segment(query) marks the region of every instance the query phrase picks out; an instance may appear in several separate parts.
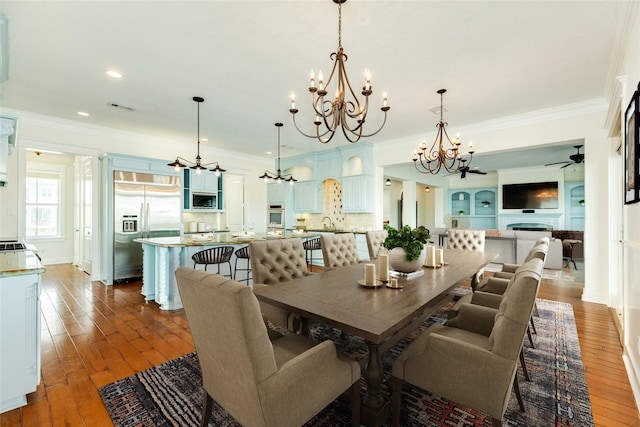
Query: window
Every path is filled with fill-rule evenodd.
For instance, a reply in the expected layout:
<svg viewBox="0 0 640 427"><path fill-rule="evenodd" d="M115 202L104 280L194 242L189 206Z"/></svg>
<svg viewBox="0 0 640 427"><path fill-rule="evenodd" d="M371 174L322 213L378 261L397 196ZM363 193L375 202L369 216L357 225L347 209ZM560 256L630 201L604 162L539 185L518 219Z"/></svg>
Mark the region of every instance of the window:
<svg viewBox="0 0 640 427"><path fill-rule="evenodd" d="M56 238L61 237L62 233L61 226L62 213L61 198L61 174L56 172L45 172L27 171L26 184L26 238Z"/></svg>

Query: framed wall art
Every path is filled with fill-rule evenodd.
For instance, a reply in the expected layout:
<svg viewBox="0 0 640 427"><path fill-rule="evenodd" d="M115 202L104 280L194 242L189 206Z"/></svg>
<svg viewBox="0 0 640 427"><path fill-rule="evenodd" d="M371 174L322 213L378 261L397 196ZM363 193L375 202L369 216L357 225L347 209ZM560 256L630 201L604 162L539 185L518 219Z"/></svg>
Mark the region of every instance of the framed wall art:
<svg viewBox="0 0 640 427"><path fill-rule="evenodd" d="M640 125L639 100L639 93L637 90L632 97L625 113L625 151L624 149L625 161L624 196L625 204L635 203L639 201L640 177L639 169L640 147L639 141Z"/></svg>

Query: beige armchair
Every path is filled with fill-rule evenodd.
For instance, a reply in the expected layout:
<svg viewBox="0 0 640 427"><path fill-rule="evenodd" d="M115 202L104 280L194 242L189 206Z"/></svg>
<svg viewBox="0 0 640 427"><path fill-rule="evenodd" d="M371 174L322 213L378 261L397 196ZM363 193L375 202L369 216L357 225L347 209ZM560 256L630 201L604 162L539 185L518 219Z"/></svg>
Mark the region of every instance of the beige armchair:
<svg viewBox="0 0 640 427"><path fill-rule="evenodd" d="M359 263L359 258L354 233L340 233L338 234L329 234L321 235L321 241L324 264L326 268L331 268L342 267Z"/></svg>
<svg viewBox="0 0 640 427"><path fill-rule="evenodd" d="M382 245L388 234L387 230L376 230L372 231L367 231L365 235L370 260L377 259L379 250Z"/></svg>
<svg viewBox="0 0 640 427"><path fill-rule="evenodd" d="M293 280L310 274L307 268L304 249L300 237L290 239L279 239L256 241L250 242L249 249L253 287L257 288ZM271 322L279 326L293 331L297 329L293 323L294 316L280 308L260 301L261 310Z"/></svg>
<svg viewBox="0 0 640 427"><path fill-rule="evenodd" d="M539 288L539 276L532 272L520 273L515 282L504 294L498 310L476 305L466 304L461 307L457 317L447 321L445 325L437 324L430 327L407 348L394 362L392 372L392 419L394 427L399 425L401 392L403 384L407 382L484 413L492 417L494 426L501 426L513 385L522 411L524 407L519 392L516 375L517 363L532 309Z"/></svg>
<svg viewBox="0 0 640 427"><path fill-rule="evenodd" d="M211 273L181 267L176 270L177 283L197 352L202 372L204 393L201 426L208 425L214 400L244 426L300 426L347 390L351 390L353 426L359 425L359 381L361 373L358 363L337 353L332 341L316 342L304 336L289 333L271 343L262 319L258 302L251 289L239 283Z"/></svg>

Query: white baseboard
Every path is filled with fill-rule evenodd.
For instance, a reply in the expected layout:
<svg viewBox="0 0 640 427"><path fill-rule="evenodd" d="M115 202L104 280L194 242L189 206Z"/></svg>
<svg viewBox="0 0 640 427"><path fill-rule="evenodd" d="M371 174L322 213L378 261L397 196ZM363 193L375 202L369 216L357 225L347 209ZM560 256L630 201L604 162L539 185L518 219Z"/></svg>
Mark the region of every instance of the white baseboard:
<svg viewBox="0 0 640 427"><path fill-rule="evenodd" d="M636 408L640 408L640 361L638 361L636 357L635 360L639 363L634 363L634 362L627 352L628 347L626 345L623 355L623 361L625 365L628 377L632 390L636 404ZM638 414L640 417L640 409Z"/></svg>

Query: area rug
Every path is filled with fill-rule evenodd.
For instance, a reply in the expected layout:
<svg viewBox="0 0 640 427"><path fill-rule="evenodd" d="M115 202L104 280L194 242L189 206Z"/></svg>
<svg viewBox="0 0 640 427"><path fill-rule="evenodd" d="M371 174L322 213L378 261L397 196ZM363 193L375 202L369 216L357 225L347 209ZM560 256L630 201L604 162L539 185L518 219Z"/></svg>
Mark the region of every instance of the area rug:
<svg viewBox="0 0 640 427"><path fill-rule="evenodd" d="M534 317L538 333L534 336L535 350L525 340L525 357L531 381L524 381L520 368L518 374L526 412L520 412L513 392L505 418L505 426L593 426L593 421L572 307L568 304L538 299L539 316ZM99 392L115 426L198 426L200 420L202 396L200 370L196 353L192 353L102 387ZM402 398L401 426L491 426L491 419L487 416L410 385L405 385ZM355 359L365 358L367 351L363 341L350 335L344 336L337 330L315 324L311 332L316 339L330 338L335 341L338 348ZM339 398L306 424L306 426L350 426L350 405ZM391 366L398 354L425 328L433 322L444 322L447 314L443 311L434 316L383 356L386 384L388 384ZM237 422L215 403L209 426L240 426ZM383 387L383 392L388 398L390 389ZM363 395L365 385L362 379Z"/></svg>

